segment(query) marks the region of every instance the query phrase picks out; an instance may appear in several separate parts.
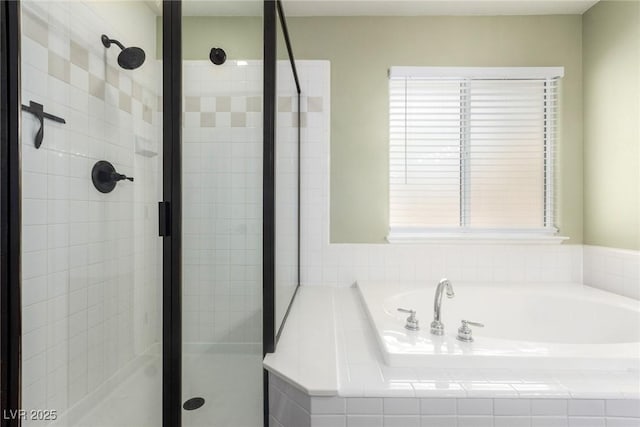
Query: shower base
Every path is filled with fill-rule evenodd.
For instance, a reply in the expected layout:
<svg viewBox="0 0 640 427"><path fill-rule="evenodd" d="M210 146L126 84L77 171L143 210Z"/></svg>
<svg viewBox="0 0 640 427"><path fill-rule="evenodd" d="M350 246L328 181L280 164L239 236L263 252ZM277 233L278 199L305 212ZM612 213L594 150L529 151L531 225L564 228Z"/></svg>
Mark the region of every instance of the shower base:
<svg viewBox="0 0 640 427"><path fill-rule="evenodd" d="M260 350L256 351L257 346L249 345L234 345L229 347L216 346L212 351L209 346L203 353L204 346L186 349L183 359L183 402L192 397L201 397L205 399L205 405L196 410L183 412L183 427L263 427L262 368L262 356ZM66 421L62 419L54 426L59 427L157 427L162 425L161 388L162 362L160 356L143 356L149 360L137 369L86 414L77 421ZM192 353L188 350L199 351Z"/></svg>

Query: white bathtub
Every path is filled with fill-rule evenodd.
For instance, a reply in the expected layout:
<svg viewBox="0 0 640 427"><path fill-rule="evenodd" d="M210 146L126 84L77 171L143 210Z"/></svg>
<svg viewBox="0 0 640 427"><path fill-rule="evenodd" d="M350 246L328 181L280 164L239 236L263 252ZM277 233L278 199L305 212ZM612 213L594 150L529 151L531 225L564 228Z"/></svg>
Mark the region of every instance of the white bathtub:
<svg viewBox="0 0 640 427"><path fill-rule="evenodd" d="M443 294L442 307L442 320L445 325L445 336L430 335L429 325L433 319L433 306L435 283L409 286L366 282L357 284L386 363L391 366L415 366L542 369L640 369L640 301L576 284L502 285L478 285L453 283L456 296L451 300ZM475 342L463 343L455 338L462 319L484 323L484 328L472 327ZM398 307L416 310L421 330L413 332L404 328L407 315L396 311Z"/></svg>

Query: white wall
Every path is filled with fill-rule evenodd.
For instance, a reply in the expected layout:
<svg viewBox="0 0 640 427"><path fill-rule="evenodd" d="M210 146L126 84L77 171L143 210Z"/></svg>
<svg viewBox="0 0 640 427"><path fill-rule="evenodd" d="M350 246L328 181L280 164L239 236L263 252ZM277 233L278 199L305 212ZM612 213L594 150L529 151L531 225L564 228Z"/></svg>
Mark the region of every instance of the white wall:
<svg viewBox="0 0 640 427"><path fill-rule="evenodd" d="M158 198L159 156L140 154L139 144L143 142L149 151L161 152L158 113L159 64L149 58L139 70L126 71L117 67L118 48L106 50L99 41L102 32L129 44L145 46L152 54L156 33L138 26L134 34L118 30L84 2L48 2L26 1L22 4L23 18L22 57L22 100L25 105L31 100L44 105L45 111L64 118L66 125L45 120L44 140L40 149L35 149L33 143L38 122L28 112L22 115L23 273L22 294L23 316L23 408L55 408L59 414L79 403L141 354L149 350L159 340L159 299L160 293L156 207ZM93 165L98 160L110 160L118 171L135 178L135 182L121 182L111 194L101 194L94 188L90 178ZM152 13L126 3L104 4L100 10L114 9L113 19L153 23Z"/></svg>

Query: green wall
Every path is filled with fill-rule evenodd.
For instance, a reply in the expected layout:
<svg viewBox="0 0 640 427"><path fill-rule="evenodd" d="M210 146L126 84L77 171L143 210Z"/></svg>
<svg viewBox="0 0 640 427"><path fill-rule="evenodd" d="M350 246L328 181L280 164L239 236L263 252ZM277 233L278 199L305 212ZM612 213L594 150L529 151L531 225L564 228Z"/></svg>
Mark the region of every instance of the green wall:
<svg viewBox="0 0 640 427"><path fill-rule="evenodd" d="M388 228L388 94L387 70L391 65L469 66L565 66L561 112L564 125L559 134L558 203L561 234L571 236L571 243L582 243L582 119L581 16L528 16L524 17L373 17L301 18L290 21L290 29L297 58L330 59L331 66L331 242L383 242Z"/></svg>
<svg viewBox="0 0 640 427"><path fill-rule="evenodd" d="M452 66L564 66L563 99L560 111L563 125L558 134L557 202L560 233L571 238L570 243L582 243L582 58L582 35L581 16L575 15L550 16L448 17L325 17L289 18L288 23L296 59L326 59L331 61L331 241L336 243L383 242L388 229L388 68L393 65ZM261 18L203 18L186 18L184 24L184 54L186 59L205 59L213 42L225 48L232 58L261 58Z"/></svg>
<svg viewBox="0 0 640 427"><path fill-rule="evenodd" d="M640 3L633 1L601 1L583 15L584 122L584 239L586 244L640 250L640 27Z"/></svg>
<svg viewBox="0 0 640 427"><path fill-rule="evenodd" d="M262 48L263 30L261 17L226 17L222 18L208 17L184 17L182 22L183 38L183 58L189 60L209 60L209 50L213 47L221 47L225 49L228 58L235 59L261 59L263 55ZM157 43L156 58L162 58L162 17L157 17Z"/></svg>

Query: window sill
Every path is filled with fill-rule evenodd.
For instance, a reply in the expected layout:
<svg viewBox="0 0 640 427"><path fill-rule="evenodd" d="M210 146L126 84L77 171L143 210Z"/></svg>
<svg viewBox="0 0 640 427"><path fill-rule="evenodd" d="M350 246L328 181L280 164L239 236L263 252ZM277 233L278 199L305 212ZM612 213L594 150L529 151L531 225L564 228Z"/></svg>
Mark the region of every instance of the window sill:
<svg viewBox="0 0 640 427"><path fill-rule="evenodd" d="M551 234L515 233L430 233L408 232L392 232L386 238L387 242L391 244L494 244L525 244L529 245L552 244L560 244L570 238Z"/></svg>

